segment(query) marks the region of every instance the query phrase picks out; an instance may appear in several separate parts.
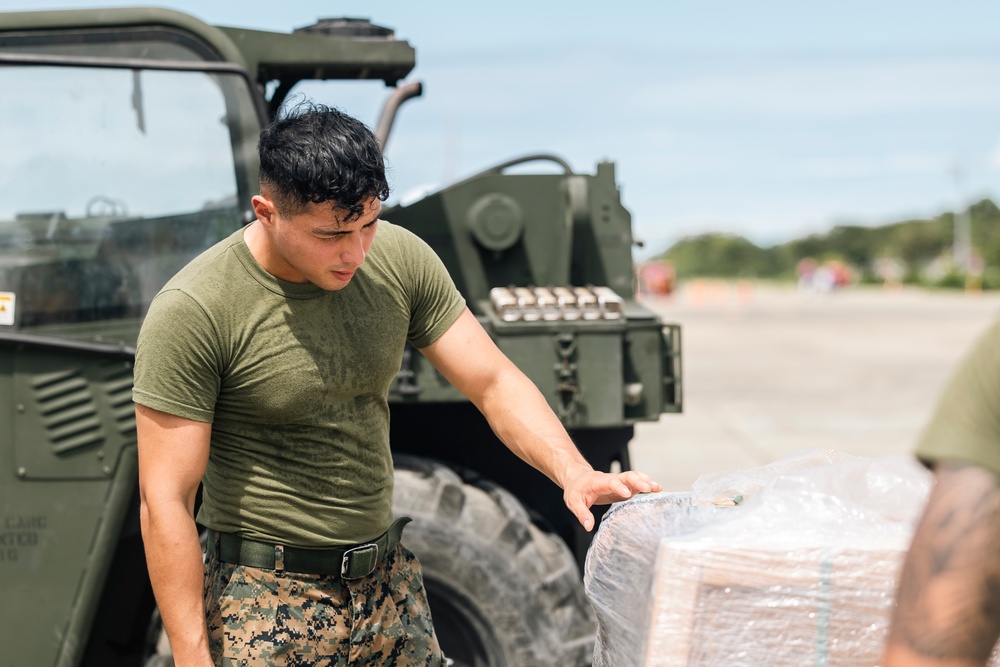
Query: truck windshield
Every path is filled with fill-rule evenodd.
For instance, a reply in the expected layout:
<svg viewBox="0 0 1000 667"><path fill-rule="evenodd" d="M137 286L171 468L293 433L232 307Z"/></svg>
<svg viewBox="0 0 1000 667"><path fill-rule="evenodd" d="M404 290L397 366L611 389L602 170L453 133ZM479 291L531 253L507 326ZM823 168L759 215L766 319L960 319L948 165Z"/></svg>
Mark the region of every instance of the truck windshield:
<svg viewBox="0 0 1000 667"><path fill-rule="evenodd" d="M39 65L0 65L0 322L0 330L131 343L153 296L181 266L249 220L249 183L255 182L252 156L259 126L246 80L235 74L202 71Z"/></svg>

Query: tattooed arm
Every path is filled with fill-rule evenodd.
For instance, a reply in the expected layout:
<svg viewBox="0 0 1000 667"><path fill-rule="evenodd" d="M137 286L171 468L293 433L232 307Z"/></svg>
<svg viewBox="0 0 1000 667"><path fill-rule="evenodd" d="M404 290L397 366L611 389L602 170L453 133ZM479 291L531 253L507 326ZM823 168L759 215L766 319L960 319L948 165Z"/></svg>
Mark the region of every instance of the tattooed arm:
<svg viewBox="0 0 1000 667"><path fill-rule="evenodd" d="M1000 632L1000 476L974 465L946 461L935 466L936 483L904 564L897 594L897 605L883 662L883 667L980 667L985 666Z"/></svg>

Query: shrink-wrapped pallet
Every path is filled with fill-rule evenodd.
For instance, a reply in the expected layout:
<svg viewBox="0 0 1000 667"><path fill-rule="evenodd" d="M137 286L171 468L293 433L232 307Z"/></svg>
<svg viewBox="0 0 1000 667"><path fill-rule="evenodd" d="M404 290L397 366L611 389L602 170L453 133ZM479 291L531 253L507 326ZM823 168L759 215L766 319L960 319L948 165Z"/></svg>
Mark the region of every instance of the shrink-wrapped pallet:
<svg viewBox="0 0 1000 667"><path fill-rule="evenodd" d="M890 618L898 572L929 489L930 475L908 457L867 459L827 450L808 452L761 468L702 477L689 493L647 494L616 505L608 512L588 554L584 583L599 620L594 667L712 667L821 665L828 667L875 667L881 656Z"/></svg>

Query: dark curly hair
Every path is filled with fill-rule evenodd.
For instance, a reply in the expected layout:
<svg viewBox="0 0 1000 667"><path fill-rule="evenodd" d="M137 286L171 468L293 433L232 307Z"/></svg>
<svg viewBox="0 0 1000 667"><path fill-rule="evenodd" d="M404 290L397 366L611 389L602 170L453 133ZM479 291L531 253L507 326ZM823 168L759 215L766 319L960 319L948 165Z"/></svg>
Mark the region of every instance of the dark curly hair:
<svg viewBox="0 0 1000 667"><path fill-rule="evenodd" d="M281 215L295 215L310 203L326 203L349 212L345 222L356 219L364 213L364 205L372 196L385 201L389 193L381 147L372 131L358 120L337 109L310 102L302 102L282 112L260 135L258 145L261 190L266 190Z"/></svg>

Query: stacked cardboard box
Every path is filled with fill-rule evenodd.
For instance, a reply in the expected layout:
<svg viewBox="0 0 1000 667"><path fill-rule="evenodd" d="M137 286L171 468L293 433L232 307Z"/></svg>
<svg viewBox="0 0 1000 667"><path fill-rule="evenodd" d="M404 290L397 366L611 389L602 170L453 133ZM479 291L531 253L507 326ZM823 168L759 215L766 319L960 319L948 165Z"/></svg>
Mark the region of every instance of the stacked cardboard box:
<svg viewBox="0 0 1000 667"><path fill-rule="evenodd" d="M751 665L774 667L816 665L834 667L877 666L882 650L894 597L894 586L903 552L900 544L867 544L862 548L843 546L774 545L762 534L760 544L727 545L710 541L661 541L657 556L651 612L642 662L643 667L705 667Z"/></svg>
<svg viewBox="0 0 1000 667"><path fill-rule="evenodd" d="M881 656L893 606L898 572L929 487L929 475L907 459L862 459L823 452L822 460L806 466L799 457L784 471L771 465L766 471L738 471L729 478L715 476L711 492L645 495L613 507L595 538L587 563L585 582L599 625L594 667L803 667L876 667Z"/></svg>

